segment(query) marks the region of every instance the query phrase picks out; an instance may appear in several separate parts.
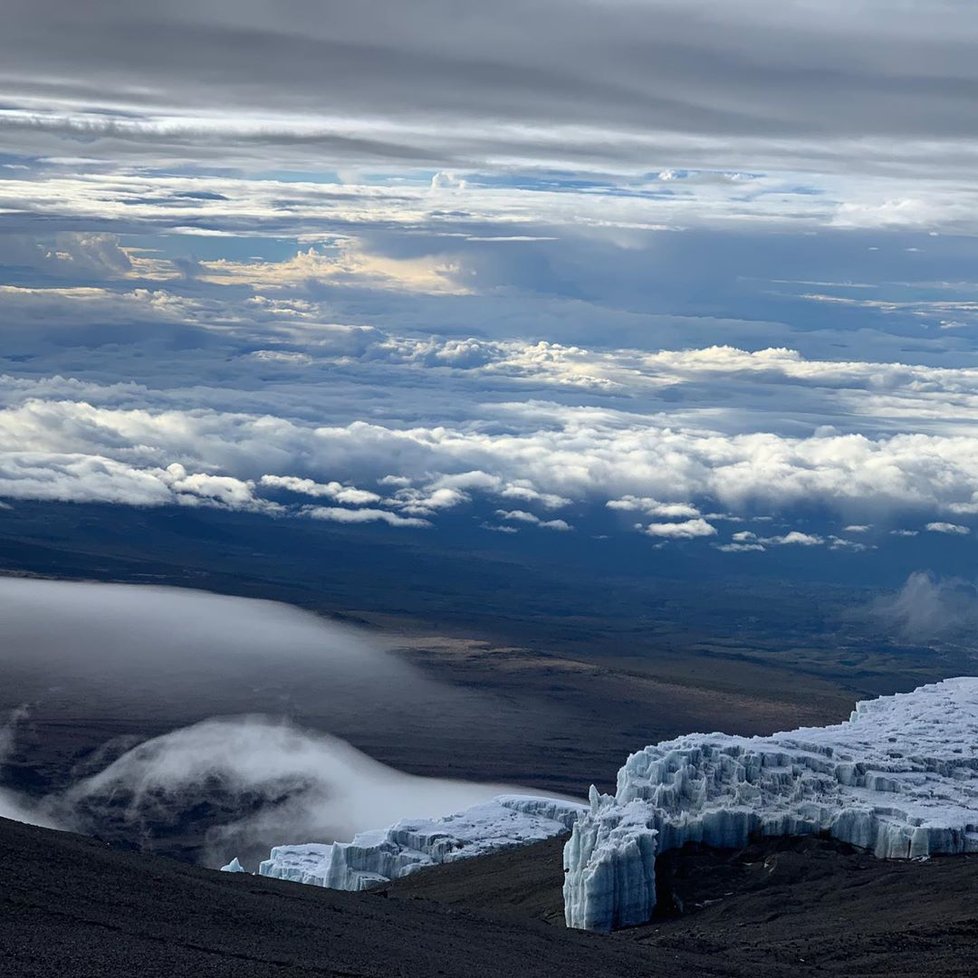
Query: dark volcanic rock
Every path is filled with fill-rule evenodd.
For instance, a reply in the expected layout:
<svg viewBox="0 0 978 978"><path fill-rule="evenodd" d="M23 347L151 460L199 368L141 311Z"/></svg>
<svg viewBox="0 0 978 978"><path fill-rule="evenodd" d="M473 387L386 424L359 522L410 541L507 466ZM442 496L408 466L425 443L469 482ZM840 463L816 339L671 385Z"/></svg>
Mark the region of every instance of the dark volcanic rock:
<svg viewBox="0 0 978 978"><path fill-rule="evenodd" d="M667 911L648 925L604 938L565 930L560 919L560 840L424 872L374 893L348 894L247 876L221 874L154 857L116 851L97 841L0 820L0 973L5 978L183 978L291 976L455 976L661 978L885 975L889 978L973 976L978 972L978 857L954 857L922 863L885 862L819 839L772 841L736 853L686 849L660 862L660 874L670 894Z"/></svg>

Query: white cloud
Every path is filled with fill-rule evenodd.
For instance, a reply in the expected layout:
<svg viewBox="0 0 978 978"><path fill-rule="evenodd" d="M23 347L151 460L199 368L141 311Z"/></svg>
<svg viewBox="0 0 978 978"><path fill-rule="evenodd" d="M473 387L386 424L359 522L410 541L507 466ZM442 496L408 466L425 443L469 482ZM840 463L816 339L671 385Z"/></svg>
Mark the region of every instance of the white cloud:
<svg viewBox="0 0 978 978"><path fill-rule="evenodd" d="M6 451L0 472L0 494L22 498L100 499L151 504L194 498L239 507L259 505L256 491L271 468L283 474L268 478L352 505L377 503L356 485L385 479L395 457L401 470L390 505L408 516L428 517L466 503L475 491L549 505L571 500L594 500L696 525L693 504L658 502L665 493L717 500L731 516L746 505L787 505L809 502L870 510L930 507L938 514L971 499L978 476L978 441L969 436L908 433L871 438L858 433L800 438L765 432L732 433L673 424L666 418L552 404L499 404L487 409L509 429L494 433L480 425L399 427L362 421L318 426L285 417L195 409L98 407L97 400L152 399L154 393L86 385L91 401L30 395L44 391L46 381L7 387L13 402L0 409L0 435ZM456 477L472 489L464 490L450 484Z"/></svg>
<svg viewBox="0 0 978 978"><path fill-rule="evenodd" d="M648 497L640 498L633 495L627 495L623 498L609 500L606 504L607 509L631 512L638 511L652 517L659 517L669 519L688 519L697 517L701 515L699 509L691 504L682 502L665 503Z"/></svg>
<svg viewBox="0 0 978 978"><path fill-rule="evenodd" d="M761 543L730 543L726 544L714 545L716 549L722 552L734 553L741 552L763 552L767 549Z"/></svg>
<svg viewBox="0 0 978 978"><path fill-rule="evenodd" d="M424 256L420 258L402 259L364 252L352 241L341 246L336 255L325 255L311 247L284 261L241 261L226 259L199 262L198 277L203 281L220 285L245 284L266 289L280 289L310 281L347 283L406 292L464 294L469 290L459 281L461 269L457 261Z"/></svg>
<svg viewBox="0 0 978 978"><path fill-rule="evenodd" d="M392 501L394 505L403 511L416 516L430 516L440 511L454 508L469 500L469 495L457 489L445 486L436 488L432 487L427 489L404 488L397 491Z"/></svg>
<svg viewBox="0 0 978 978"><path fill-rule="evenodd" d="M414 517L403 517L395 513L383 510L371 509L358 509L352 510L335 507L307 507L302 510L303 515L314 519L347 524L359 524L375 522L382 522L393 527L410 527L419 528L431 526L429 521Z"/></svg>
<svg viewBox="0 0 978 978"><path fill-rule="evenodd" d="M524 511L517 510L509 511L497 510L496 515L500 518L505 520L528 523L536 525L541 521L534 514Z"/></svg>
<svg viewBox="0 0 978 978"><path fill-rule="evenodd" d="M840 537L831 534L827 539L828 546L832 550L859 553L866 552L877 547Z"/></svg>
<svg viewBox="0 0 978 978"><path fill-rule="evenodd" d="M966 535L971 532L969 527L944 521L937 521L926 524L925 529L932 532L955 535Z"/></svg>
<svg viewBox="0 0 978 978"><path fill-rule="evenodd" d="M253 494L254 484L229 476L212 475L207 473L188 473L184 466L178 463L171 463L160 475L161 480L176 493L178 501L187 502L189 498L198 498L219 503L234 509L244 509L257 508L260 504Z"/></svg>
<svg viewBox="0 0 978 978"><path fill-rule="evenodd" d="M675 523L653 523L646 526L644 532L651 536L672 539L691 539L716 535L717 529L701 518L697 518Z"/></svg>
<svg viewBox="0 0 978 978"><path fill-rule="evenodd" d="M346 486L338 482L320 483L310 479L299 478L292 476L281 476L265 474L261 478L258 483L264 487L284 489L309 496L332 499L343 504L356 506L379 503L384 498L375 493L350 486Z"/></svg>
<svg viewBox="0 0 978 978"><path fill-rule="evenodd" d="M785 534L762 537L750 531L740 531L731 535L735 545L732 549L764 549L769 546L798 546L807 547L820 546L826 543L826 538L816 534L808 534L800 531L792 530ZM851 545L847 542L837 537L831 537L829 541L834 547L837 543L840 548ZM863 545L851 544L852 547L864 549Z"/></svg>
<svg viewBox="0 0 978 978"><path fill-rule="evenodd" d="M0 814L91 835L122 830L131 839L186 823L188 812L211 810L206 841L215 866L226 862L238 845L264 851L285 838L349 839L366 825L393 821L408 812L443 814L519 787L411 777L373 761L342 741L271 718L238 715L257 704L253 677L269 675L269 652L273 649L281 703L295 703L302 693L315 700L327 725L349 706L389 718L400 710L466 715L476 723L494 707L432 682L387 650L397 639L344 626L288 605L207 593L196 589L86 583L2 577L0 581L0 611L4 624L0 663L4 675L36 676L42 688L56 676L62 692L85 690L86 704L94 714L131 699L133 689L151 689L158 702L179 702L188 721L203 719L213 707L212 688L221 683L223 715L132 745L116 738L90 754L85 765L68 765L57 794L31 800L0 786ZM7 760L26 716L23 707L8 715L0 710L0 766Z"/></svg>
<svg viewBox="0 0 978 978"><path fill-rule="evenodd" d="M558 495L554 493L542 492L525 483L525 481L518 481L503 486L498 492L500 498L518 500L531 503L536 503L548 509L558 509L570 505L571 500L566 497Z"/></svg>
<svg viewBox="0 0 978 978"><path fill-rule="evenodd" d="M221 300L221 290L183 295L174 289L0 286L0 312L16 326L3 326L5 339L26 352L0 380L0 495L10 498L73 499L156 505L175 503L270 510L268 495L281 488L337 503L339 509L363 506L430 521L442 513L487 499L561 527L537 514L582 502L648 518L654 525L730 519L811 503L846 515L848 532L914 511L936 522L976 511L978 475L978 372L973 368L809 359L794 350L772 346L751 352L732 346L648 351L513 339L484 341L335 323L321 300L287 292ZM284 355L256 362L255 349ZM175 338L192 352L171 350ZM826 546L852 547L826 537Z"/></svg>
<svg viewBox="0 0 978 978"><path fill-rule="evenodd" d="M785 535L768 539L763 542L781 545L818 546L825 542L823 537L813 534L808 534L798 531L791 531Z"/></svg>
<svg viewBox="0 0 978 978"><path fill-rule="evenodd" d="M543 528L563 532L569 531L574 528L563 519L544 520L532 513L525 511L515 510L511 511L497 510L496 514L501 520L524 523Z"/></svg>

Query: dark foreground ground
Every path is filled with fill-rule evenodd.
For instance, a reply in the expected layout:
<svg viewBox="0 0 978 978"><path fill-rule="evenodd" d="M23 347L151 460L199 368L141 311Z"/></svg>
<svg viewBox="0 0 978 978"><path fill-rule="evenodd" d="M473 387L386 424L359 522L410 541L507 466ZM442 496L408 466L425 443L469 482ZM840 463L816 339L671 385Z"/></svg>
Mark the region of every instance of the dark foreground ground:
<svg viewBox="0 0 978 978"><path fill-rule="evenodd" d="M0 820L0 972L6 978L186 978L282 976L401 976L407 978L505 976L651 978L806 976L974 976L978 971L978 858L936 859L926 863L885 863L826 842L810 840L753 847L738 853L684 852L659 863L666 915L646 926L608 937L569 932L559 924L560 841L431 871L374 893L348 894L251 877L220 874L159 858L115 851L96 841Z"/></svg>

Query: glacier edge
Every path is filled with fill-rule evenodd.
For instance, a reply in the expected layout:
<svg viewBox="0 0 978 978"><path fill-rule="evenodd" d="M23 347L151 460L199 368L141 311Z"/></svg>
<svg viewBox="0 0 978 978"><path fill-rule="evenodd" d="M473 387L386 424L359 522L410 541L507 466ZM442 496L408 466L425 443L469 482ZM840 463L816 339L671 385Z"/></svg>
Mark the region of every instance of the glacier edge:
<svg viewBox="0 0 978 978"><path fill-rule="evenodd" d="M720 848L740 848L754 836L786 836L824 833L885 858L909 858L978 851L978 678L964 677L924 686L915 691L858 703L848 721L823 728L803 728L766 737L692 734L648 747L629 756L618 774L616 795L600 795L592 786L589 809L575 824L564 851L564 901L567 926L600 932L647 922L655 906L655 856L693 841Z"/></svg>
<svg viewBox="0 0 978 978"><path fill-rule="evenodd" d="M587 807L579 803L546 797L523 795L502 795L448 816L419 819L404 819L387 828L357 833L351 842L315 843L275 846L259 867L259 875L341 890L363 890L378 886L426 867L456 861L542 841L567 832ZM230 871L236 860L224 868Z"/></svg>

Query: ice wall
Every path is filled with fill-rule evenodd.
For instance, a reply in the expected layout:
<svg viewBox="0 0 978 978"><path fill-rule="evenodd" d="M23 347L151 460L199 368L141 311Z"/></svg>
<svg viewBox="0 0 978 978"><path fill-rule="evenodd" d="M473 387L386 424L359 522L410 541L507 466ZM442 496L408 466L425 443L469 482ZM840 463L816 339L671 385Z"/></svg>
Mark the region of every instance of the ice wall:
<svg viewBox="0 0 978 978"><path fill-rule="evenodd" d="M921 687L913 692L858 703L848 722L823 728L805 728L761 738L695 734L655 745L631 755L619 772L614 797L591 791L589 811L577 821L564 852L565 921L574 928L604 931L648 921L655 902L655 855L693 841L727 849L744 846L752 836L787 836L822 832L886 858L905 858L978 851L978 679L968 677Z"/></svg>
<svg viewBox="0 0 978 978"><path fill-rule="evenodd" d="M269 859L260 863L259 874L309 884L344 890L362 890L387 882L425 867L491 853L500 850L541 841L567 832L587 807L576 803L533 796L505 795L449 816L431 819L403 820L388 828L360 833L349 843L285 845L272 848Z"/></svg>

